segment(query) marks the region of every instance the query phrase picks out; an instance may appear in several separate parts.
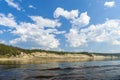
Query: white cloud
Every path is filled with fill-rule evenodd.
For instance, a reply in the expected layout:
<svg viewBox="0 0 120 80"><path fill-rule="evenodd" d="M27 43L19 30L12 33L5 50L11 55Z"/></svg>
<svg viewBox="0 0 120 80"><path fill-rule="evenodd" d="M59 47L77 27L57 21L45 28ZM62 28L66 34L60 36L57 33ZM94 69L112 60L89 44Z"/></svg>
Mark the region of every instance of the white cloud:
<svg viewBox="0 0 120 80"><path fill-rule="evenodd" d="M79 12L77 11L79 10L75 10L69 11L65 10L62 8L58 7L55 11L54 13L54 17L57 18L61 16L65 17L67 19L73 19L77 17L78 17Z"/></svg>
<svg viewBox="0 0 120 80"><path fill-rule="evenodd" d="M4 43L5 45L5 41L4 40L0 40L0 43Z"/></svg>
<svg viewBox="0 0 120 80"><path fill-rule="evenodd" d="M72 23L72 27L76 28L75 27L75 26L79 28L80 28L89 24L90 18L87 14L87 12L85 12L81 13L80 15L78 10L73 10L69 11L65 10L64 9L59 7L59 8L56 9L54 13L54 17L57 18L61 17L60 16L64 17L69 20L70 20L70 23Z"/></svg>
<svg viewBox="0 0 120 80"><path fill-rule="evenodd" d="M111 2L106 2L105 1L104 6L109 7L114 7L115 3L115 1L109 1Z"/></svg>
<svg viewBox="0 0 120 80"><path fill-rule="evenodd" d="M0 14L0 25L4 25L0 27L4 27L5 26L10 28L10 31L8 31L12 34L16 35L18 37L16 38L15 38L9 41L11 45L12 44L28 43L35 44L41 48L41 47L45 49L53 48L57 48L60 44L58 38L57 40L56 35L60 34L64 34L66 32L64 31L58 31L56 28L62 25L61 24L61 23L58 22L58 20L53 20L45 18L44 18L41 16L28 16L35 22L33 23L21 22L18 24L15 20L14 16L13 15L9 13L7 16L3 14Z"/></svg>
<svg viewBox="0 0 120 80"><path fill-rule="evenodd" d="M32 9L36 9L37 8L32 5L27 6Z"/></svg>
<svg viewBox="0 0 120 80"><path fill-rule="evenodd" d="M86 35L81 33L81 35L79 30L88 25L90 20L90 18L87 14L87 12L85 12L81 13L80 15L78 10L73 10L69 11L65 10L62 8L57 8L54 13L54 17L57 18L59 18L61 16L67 19L68 20L70 20L71 25L72 23L72 27L69 32L70 33L66 33L65 36L66 37L68 42L69 42L72 47L77 47L86 43L87 42L86 39Z"/></svg>
<svg viewBox="0 0 120 80"><path fill-rule="evenodd" d="M16 3L15 4L14 0L5 0L9 6L16 8L17 10L21 10L20 6Z"/></svg>
<svg viewBox="0 0 120 80"><path fill-rule="evenodd" d="M109 43L113 45L120 45L120 20L108 20L104 23L103 24L91 25L90 26L85 28L85 26L87 26L88 25L90 21L90 17L87 14L87 12L82 12L84 13L79 14L78 10L76 10L68 11L61 8L57 8L54 13L54 17L57 18L59 18L61 16L67 19L68 20L70 20L71 26L72 26L69 31L69 32L65 34L66 39L67 37L67 41L71 46L72 47L77 47L88 44L90 42L102 42ZM109 4L111 4L110 2ZM74 15L73 13L74 11Z"/></svg>
<svg viewBox="0 0 120 80"><path fill-rule="evenodd" d="M80 16L73 20L72 21L72 26L75 27L75 26L79 27L83 27L89 24L90 18L87 14L87 12L83 12L85 13L81 13Z"/></svg>
<svg viewBox="0 0 120 80"><path fill-rule="evenodd" d="M2 32L4 31L0 30L0 34L4 33Z"/></svg>
<svg viewBox="0 0 120 80"><path fill-rule="evenodd" d="M52 20L44 18L40 16L30 16L30 18L34 21L35 21L36 24L40 26L37 27L42 28L46 27L55 28L57 25L57 27L61 26L61 23L57 23L59 22L56 20Z"/></svg>
<svg viewBox="0 0 120 80"><path fill-rule="evenodd" d="M114 45L120 45L120 40L118 41L119 40L115 40L111 43Z"/></svg>
<svg viewBox="0 0 120 80"><path fill-rule="evenodd" d="M47 19L40 16L30 16L31 18L34 22L35 23L27 23L21 22L16 28L16 30L12 31L12 33L20 37L16 38L15 39L10 41L11 44L17 44L22 42L24 43L25 41L25 43L29 42L33 44L35 44L39 46L44 48L45 49L53 48L57 48L60 44L58 39L56 39L56 34L58 33L62 34L63 30L62 32L57 30L56 27L59 27L61 25L58 21L54 20ZM45 28L47 29L44 29Z"/></svg>
<svg viewBox="0 0 120 80"><path fill-rule="evenodd" d="M14 19L14 18L13 16L10 12L7 16L3 14L0 14L0 25L12 27L15 27L17 24L15 20Z"/></svg>
<svg viewBox="0 0 120 80"><path fill-rule="evenodd" d="M41 16L29 16L33 21L32 23L28 22L21 22L18 24L15 20L14 16L12 14L8 14L7 16L3 14L0 14L0 25L1 25L11 28L11 29L14 28L14 30L10 30L11 33L17 36L18 37L11 40L10 41L11 44L28 43L38 45L36 46L31 46L34 47L38 47L39 45L39 48L47 49L54 48L58 48L60 44L59 39L55 38L58 36L56 35L63 34L67 38L67 42L69 43L71 47L78 47L84 45L86 45L91 42L100 43L108 43L114 45L120 45L120 19L107 19L104 23L100 24L93 25L89 25L90 19L90 18L87 13L87 12L80 13L77 11L76 10L68 11L61 8L57 8L56 11L55 9L54 15L56 19L51 19L45 18ZM61 16L65 18L70 21L71 25L71 27L68 33L67 33L64 31L58 31L58 29L61 25L61 24L57 19ZM75 15L73 15L72 11L75 11ZM59 14L59 10L57 12L57 9L60 9L61 9ZM71 15L73 16L70 16ZM86 26L88 27L85 27Z"/></svg>
<svg viewBox="0 0 120 80"><path fill-rule="evenodd" d="M77 29L70 29L69 33L65 34L66 37L68 42L70 43L71 47L78 47L86 43L86 36L83 32L83 35L81 32L81 35Z"/></svg>
<svg viewBox="0 0 120 80"><path fill-rule="evenodd" d="M120 45L120 20L114 19L116 20L108 20L104 23L102 24L92 25L86 28L81 29L79 30L77 29L75 30L72 28L69 33L66 34L66 36L68 40L68 41L72 47L78 47L82 45L88 44L90 42L103 42L108 43L114 45Z"/></svg>

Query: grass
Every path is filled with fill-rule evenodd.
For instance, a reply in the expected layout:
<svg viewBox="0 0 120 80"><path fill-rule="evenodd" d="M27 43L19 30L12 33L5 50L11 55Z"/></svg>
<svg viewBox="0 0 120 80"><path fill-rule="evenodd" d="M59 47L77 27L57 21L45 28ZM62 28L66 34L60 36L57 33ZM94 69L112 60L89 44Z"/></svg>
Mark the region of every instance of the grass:
<svg viewBox="0 0 120 80"><path fill-rule="evenodd" d="M9 46L2 44L0 44L0 58L2 56L6 56L6 57L19 55L21 51L19 50L15 47Z"/></svg>
<svg viewBox="0 0 120 80"><path fill-rule="evenodd" d="M107 56L112 56L117 55L115 56L120 56L120 54L110 54L100 53L96 53L82 52L70 52L56 51L45 50L37 49L31 49L33 50L28 49L24 49L16 47L10 46L9 44L9 46L4 44L0 44L0 57L7 57L16 56L20 54L22 53L20 52L23 52L27 54L30 54L36 52L43 52L48 53L61 55L70 54L84 54L90 56L96 55Z"/></svg>

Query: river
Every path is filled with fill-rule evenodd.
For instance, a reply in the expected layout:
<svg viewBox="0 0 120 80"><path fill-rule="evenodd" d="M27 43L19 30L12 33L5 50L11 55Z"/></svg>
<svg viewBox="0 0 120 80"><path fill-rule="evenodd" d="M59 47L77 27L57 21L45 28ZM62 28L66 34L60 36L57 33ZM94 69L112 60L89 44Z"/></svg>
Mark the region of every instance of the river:
<svg viewBox="0 0 120 80"><path fill-rule="evenodd" d="M120 80L120 61L118 60L107 60L103 61L91 61L73 62L56 62L38 63L32 63L20 64L20 62L16 61L0 61L0 80Z"/></svg>

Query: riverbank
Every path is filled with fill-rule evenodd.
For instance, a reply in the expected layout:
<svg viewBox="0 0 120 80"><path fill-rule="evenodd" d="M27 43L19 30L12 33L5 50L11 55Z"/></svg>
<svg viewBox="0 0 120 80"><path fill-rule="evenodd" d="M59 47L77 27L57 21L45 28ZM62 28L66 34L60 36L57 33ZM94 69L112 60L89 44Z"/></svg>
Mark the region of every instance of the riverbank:
<svg viewBox="0 0 120 80"><path fill-rule="evenodd" d="M97 54L93 54L89 55L85 54L79 54L81 53L77 54L76 53L72 54L74 53L69 54L71 53L63 54L50 53L42 52L36 52L29 54L28 54L21 52L21 54L14 56L8 57L4 57L0 58L0 61L25 61L25 62L37 60L43 62L47 62L48 61L52 62L53 60L53 62L62 61L80 61L95 60L99 60L112 59L116 59L120 57L116 56L107 55Z"/></svg>
<svg viewBox="0 0 120 80"><path fill-rule="evenodd" d="M113 59L120 58L120 54L114 54L100 53L84 52L71 52L55 51L43 50L35 49L29 50L31 49L24 49L16 47L6 45L2 44L0 44L0 61L5 61L10 60L8 61L12 60L25 61L35 60L37 59L39 61L47 60L52 61L78 61L93 60L98 60L109 59Z"/></svg>

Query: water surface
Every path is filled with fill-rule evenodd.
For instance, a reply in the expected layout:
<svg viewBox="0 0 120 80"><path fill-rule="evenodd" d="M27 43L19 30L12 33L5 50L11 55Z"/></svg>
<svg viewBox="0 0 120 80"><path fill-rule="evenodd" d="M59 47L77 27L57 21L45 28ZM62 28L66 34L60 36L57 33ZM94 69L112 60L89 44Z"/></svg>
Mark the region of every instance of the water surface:
<svg viewBox="0 0 120 80"><path fill-rule="evenodd" d="M0 62L0 80L120 80L120 61L118 60L109 60L107 61L93 61L75 62L57 62L39 63L34 63L20 64L20 62L18 61L6 61Z"/></svg>

